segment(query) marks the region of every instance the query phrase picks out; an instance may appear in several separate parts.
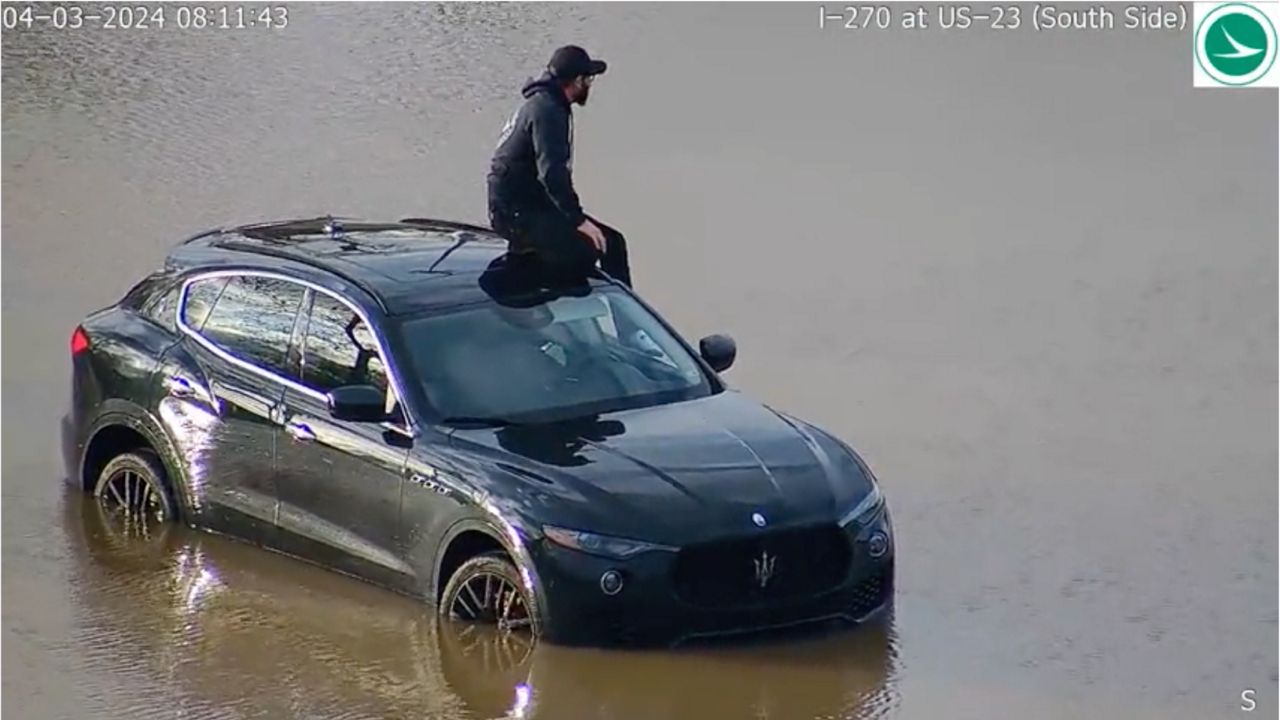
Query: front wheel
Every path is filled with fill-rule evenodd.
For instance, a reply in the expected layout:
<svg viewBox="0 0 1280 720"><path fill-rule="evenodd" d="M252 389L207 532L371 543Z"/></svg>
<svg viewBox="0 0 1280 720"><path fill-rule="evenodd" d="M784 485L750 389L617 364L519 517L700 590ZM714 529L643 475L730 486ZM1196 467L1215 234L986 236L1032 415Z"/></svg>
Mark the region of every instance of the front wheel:
<svg viewBox="0 0 1280 720"><path fill-rule="evenodd" d="M497 626L499 630L521 632L537 637L541 631L536 599L524 586L518 569L503 552L490 552L475 557L462 564L454 573L446 585L439 608L440 614L453 619L472 623Z"/></svg>

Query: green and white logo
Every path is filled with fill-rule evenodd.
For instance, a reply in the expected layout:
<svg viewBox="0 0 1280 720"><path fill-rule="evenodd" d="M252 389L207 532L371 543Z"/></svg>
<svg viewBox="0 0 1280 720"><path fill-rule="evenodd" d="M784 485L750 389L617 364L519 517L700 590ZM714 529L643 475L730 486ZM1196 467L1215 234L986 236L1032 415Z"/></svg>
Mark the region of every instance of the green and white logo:
<svg viewBox="0 0 1280 720"><path fill-rule="evenodd" d="M1199 7L1194 39L1196 60L1199 68L1212 82L1203 82L1197 73L1196 86L1212 85L1245 86L1256 84L1269 73L1275 61L1277 52L1277 36L1274 24L1268 14L1254 5L1234 2L1216 5L1202 14ZM1273 85L1274 81L1260 84Z"/></svg>

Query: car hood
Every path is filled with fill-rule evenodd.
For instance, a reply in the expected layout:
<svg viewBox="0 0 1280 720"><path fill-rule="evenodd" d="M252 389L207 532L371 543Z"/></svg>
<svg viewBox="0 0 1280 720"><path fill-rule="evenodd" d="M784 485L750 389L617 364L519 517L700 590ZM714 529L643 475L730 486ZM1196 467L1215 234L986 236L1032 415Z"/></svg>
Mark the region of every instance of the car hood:
<svg viewBox="0 0 1280 720"><path fill-rule="evenodd" d="M776 412L732 390L697 400L553 423L492 429L460 429L451 434L454 446L487 467L485 489L528 523L547 524L673 545L759 532L752 519L758 512L770 528L831 522L858 502L870 490L871 482L847 448L817 429Z"/></svg>

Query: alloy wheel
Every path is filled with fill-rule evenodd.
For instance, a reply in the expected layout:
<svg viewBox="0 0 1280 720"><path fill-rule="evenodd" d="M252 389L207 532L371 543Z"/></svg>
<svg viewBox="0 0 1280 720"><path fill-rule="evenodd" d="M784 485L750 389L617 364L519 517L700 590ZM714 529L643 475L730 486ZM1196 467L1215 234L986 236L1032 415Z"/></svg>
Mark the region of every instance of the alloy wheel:
<svg viewBox="0 0 1280 720"><path fill-rule="evenodd" d="M465 621L494 624L501 630L529 630L532 625L528 607L520 590L507 578L492 572L479 572L467 579L455 595L450 608L450 617Z"/></svg>
<svg viewBox="0 0 1280 720"><path fill-rule="evenodd" d="M149 478L135 470L125 467L112 474L102 485L98 493L98 502L113 514L146 525L153 523L163 523L168 521L166 504L160 494L162 490L156 487Z"/></svg>

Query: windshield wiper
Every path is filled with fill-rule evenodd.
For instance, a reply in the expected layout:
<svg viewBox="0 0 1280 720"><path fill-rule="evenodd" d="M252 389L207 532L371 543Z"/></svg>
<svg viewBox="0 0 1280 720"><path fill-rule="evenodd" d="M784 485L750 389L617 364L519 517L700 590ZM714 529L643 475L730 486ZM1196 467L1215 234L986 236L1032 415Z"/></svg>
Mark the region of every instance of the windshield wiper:
<svg viewBox="0 0 1280 720"><path fill-rule="evenodd" d="M470 426L496 428L502 428L511 426L517 423L498 417L464 416L448 416L439 421L443 424L453 426Z"/></svg>

